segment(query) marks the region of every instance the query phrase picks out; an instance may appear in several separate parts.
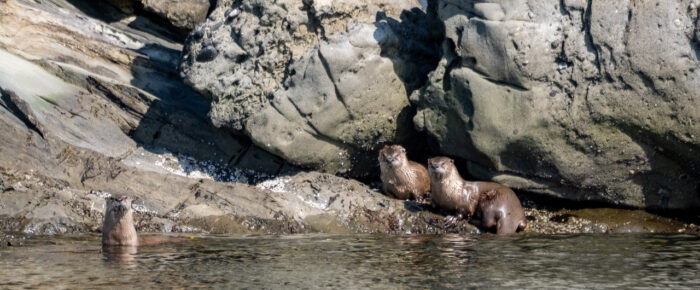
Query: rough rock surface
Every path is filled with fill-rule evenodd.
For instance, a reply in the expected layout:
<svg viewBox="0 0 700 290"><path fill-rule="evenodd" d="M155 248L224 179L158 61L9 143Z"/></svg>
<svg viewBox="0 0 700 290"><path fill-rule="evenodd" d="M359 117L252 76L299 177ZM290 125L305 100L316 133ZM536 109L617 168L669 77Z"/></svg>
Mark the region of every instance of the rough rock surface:
<svg viewBox="0 0 700 290"><path fill-rule="evenodd" d="M442 215L385 196L358 182L319 173L294 173L294 168L254 146L244 138L236 138L210 125L206 116L209 103L182 83L175 72L181 46L167 37L168 31L139 16L120 16L108 23L96 18L105 12L91 1L6 1L0 6L0 128L0 214L0 231L36 234L50 234L100 231L105 197L113 193L128 194L138 198L135 207L140 231L199 231L225 233L284 233L307 232L352 233L358 232L414 233L474 232L475 228L463 222L454 227L445 227Z"/></svg>
<svg viewBox="0 0 700 290"><path fill-rule="evenodd" d="M211 119L215 125L247 134L260 147L295 164L332 173L343 173L354 176L365 176L375 171L375 150L384 143L404 143L414 132L410 119L414 112L408 101L409 94L424 83L426 73L433 69L438 60L441 25L419 8L418 2L393 0L337 1L248 1L220 2L207 21L193 31L186 42L180 71L186 82L196 90L212 99Z"/></svg>
<svg viewBox="0 0 700 290"><path fill-rule="evenodd" d="M180 0L141 0L144 10L154 13L168 20L169 23L178 28L190 31L198 24L205 20L210 7L210 0L188 0L184 1Z"/></svg>
<svg viewBox="0 0 700 290"><path fill-rule="evenodd" d="M471 233L477 230L463 221L453 225L444 223L444 214L422 204L391 199L359 182L325 174L301 172L242 138L236 138L210 125L207 116L210 104L180 81L176 72L181 45L171 40L173 32L140 16L127 16L91 1L34 1L0 0L0 128L0 214L0 246L21 244L21 237L3 233L55 234L99 231L104 211L104 197L114 193L136 196L137 226L140 231L198 231L218 233L255 233L276 234L302 232L352 233ZM629 227L631 217L608 213L604 216L622 216L612 221L623 225L598 226L597 213L528 210L534 232L667 231L684 230L690 226L652 217L654 224Z"/></svg>
<svg viewBox="0 0 700 290"><path fill-rule="evenodd" d="M144 152L155 154L166 151L189 156L201 161L217 162L245 169L256 169L265 164L271 174L285 166L284 162L252 146L246 138L236 138L210 125L206 116L210 106L208 102L177 79L175 72L182 46L168 38L168 31L142 17L119 17L119 21L108 23L92 17L103 14L105 7L86 1L57 1L38 3L31 1L9 1L0 7L0 58L3 64L0 68L1 109L21 117L17 119L46 139L55 139L76 146L92 150L109 157L130 160L135 164ZM11 134L6 130L1 134Z"/></svg>
<svg viewBox="0 0 700 290"><path fill-rule="evenodd" d="M429 84L412 97L419 105L414 121L417 128L426 131L442 153L466 159L469 173L479 179L491 179L515 188L575 200L593 200L642 208L687 209L700 207L700 167L700 109L698 102L700 87L700 44L698 40L698 1L524 1L460 1L442 0L437 8L439 17L444 23L446 32L441 63L429 78Z"/></svg>
<svg viewBox="0 0 700 290"><path fill-rule="evenodd" d="M142 11L155 15L158 20L165 21L174 27L187 32L191 31L197 24L203 22L206 18L211 4L209 0L106 0L106 2L117 8L122 12L128 14L134 14L135 12Z"/></svg>

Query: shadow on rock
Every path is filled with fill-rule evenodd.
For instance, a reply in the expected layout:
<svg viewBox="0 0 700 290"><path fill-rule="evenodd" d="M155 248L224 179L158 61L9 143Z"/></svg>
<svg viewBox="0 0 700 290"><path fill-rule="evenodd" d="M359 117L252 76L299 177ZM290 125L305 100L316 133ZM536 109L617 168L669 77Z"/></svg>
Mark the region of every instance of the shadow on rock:
<svg viewBox="0 0 700 290"><path fill-rule="evenodd" d="M388 16L383 12L377 12L375 19L375 25L377 29L374 33L374 37L378 42L381 48L381 56L392 60L394 71L402 81L408 98L426 83L428 74L436 68L441 58L441 51L440 46L445 36L444 25L436 16L436 1L423 1L422 5L426 8L426 12L418 8L402 11L399 20ZM410 144L401 144L408 149L410 159L420 163L425 163L430 154L426 141L427 137L425 133L412 130L408 134L412 135ZM404 108L397 117L397 123L412 123L416 112L414 100L411 100L412 106Z"/></svg>
<svg viewBox="0 0 700 290"><path fill-rule="evenodd" d="M437 17L435 11L436 1L431 1L426 12L418 8L403 11L400 16L400 20L389 17L383 12L377 12L375 25L377 29L374 34L374 38L379 42L381 49L381 56L390 58L394 65L394 70L404 83L408 95L425 84L428 74L436 68L441 57L440 46L445 34L444 25Z"/></svg>
<svg viewBox="0 0 700 290"><path fill-rule="evenodd" d="M218 181L229 182L234 181L247 183L256 182L266 176L276 175L286 165L284 161L258 148L245 136L236 136L230 132L212 125L207 114L211 107L210 102L187 86L178 78L176 69L179 58L179 52L156 44L150 44L137 51L146 56L135 60L131 70L134 76L131 84L157 97L148 108L137 128L130 135L133 139L150 152L156 154L172 153L179 164L177 170L181 170L188 176L198 171Z"/></svg>

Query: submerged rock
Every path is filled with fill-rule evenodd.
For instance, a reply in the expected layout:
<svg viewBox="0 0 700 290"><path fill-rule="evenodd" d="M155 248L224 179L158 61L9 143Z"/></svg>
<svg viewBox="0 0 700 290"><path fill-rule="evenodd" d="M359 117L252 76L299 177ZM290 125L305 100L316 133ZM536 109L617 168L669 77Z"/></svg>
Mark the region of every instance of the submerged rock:
<svg viewBox="0 0 700 290"><path fill-rule="evenodd" d="M376 172L375 150L385 143L413 143L413 126L410 121L413 112L407 96L425 82L425 76L437 63L441 26L413 1L315 1L288 0L275 2L239 1L232 3L220 2L205 24L197 27L187 39L180 68L186 83L212 100L211 119L216 126L230 129L247 135L260 147L294 164L331 173L342 173L353 176L366 176Z"/></svg>
<svg viewBox="0 0 700 290"><path fill-rule="evenodd" d="M465 159L470 174L479 179L493 180L514 188L574 200L591 200L642 208L687 209L700 207L698 176L700 138L698 100L700 89L697 39L693 35L698 18L696 9L689 8L694 1L643 2L625 1L489 1L445 1L438 5L438 16L445 25L443 58L418 97L418 111L414 119L417 128L428 133L441 153Z"/></svg>

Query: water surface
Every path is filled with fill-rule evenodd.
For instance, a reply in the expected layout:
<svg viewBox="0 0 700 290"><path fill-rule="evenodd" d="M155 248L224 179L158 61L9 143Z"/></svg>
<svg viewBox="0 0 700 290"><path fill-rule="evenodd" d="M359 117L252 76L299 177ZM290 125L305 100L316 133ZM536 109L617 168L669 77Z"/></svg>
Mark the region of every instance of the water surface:
<svg viewBox="0 0 700 290"><path fill-rule="evenodd" d="M556 287L597 288L643 287L700 288L700 234L528 235L498 236L487 234L468 236L312 235L229 237L198 237L185 243L154 246L114 252L100 252L98 236L66 237L42 237L26 239L21 247L10 247L0 250L0 288L29 287L179 287L320 288L457 288L473 287L526 288Z"/></svg>

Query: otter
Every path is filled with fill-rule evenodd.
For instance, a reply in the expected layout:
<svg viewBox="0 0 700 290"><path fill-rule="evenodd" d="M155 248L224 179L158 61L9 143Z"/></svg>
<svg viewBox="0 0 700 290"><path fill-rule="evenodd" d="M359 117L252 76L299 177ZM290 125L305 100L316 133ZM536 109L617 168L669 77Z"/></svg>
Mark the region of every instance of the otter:
<svg viewBox="0 0 700 290"><path fill-rule="evenodd" d="M173 237L147 236L138 236L134 225L132 205L132 198L122 195L112 196L107 198L107 202L105 216L102 233L102 244L104 247L117 246L136 246L153 245L168 242L181 242L187 240L183 238Z"/></svg>
<svg viewBox="0 0 700 290"><path fill-rule="evenodd" d="M525 229L527 222L519 199L511 189L498 183L488 182L472 182L464 180L460 175L454 165L454 160L446 157L435 157L428 160L428 169L430 173L432 192L432 200L434 204L440 207L457 213L458 218L465 216L470 218L469 222L486 230L495 230L497 234L510 234Z"/></svg>
<svg viewBox="0 0 700 290"><path fill-rule="evenodd" d="M402 200L413 198L417 201L422 202L425 196L430 190L430 178L427 170L423 165L407 159L405 148L399 145L386 145L379 151L378 160L380 165L382 185L384 192Z"/></svg>
<svg viewBox="0 0 700 290"><path fill-rule="evenodd" d="M102 242L103 246L138 246L139 244L138 238L134 224L133 215L133 211L131 207L132 199L127 196L112 196L107 198L107 202L102 234Z"/></svg>

